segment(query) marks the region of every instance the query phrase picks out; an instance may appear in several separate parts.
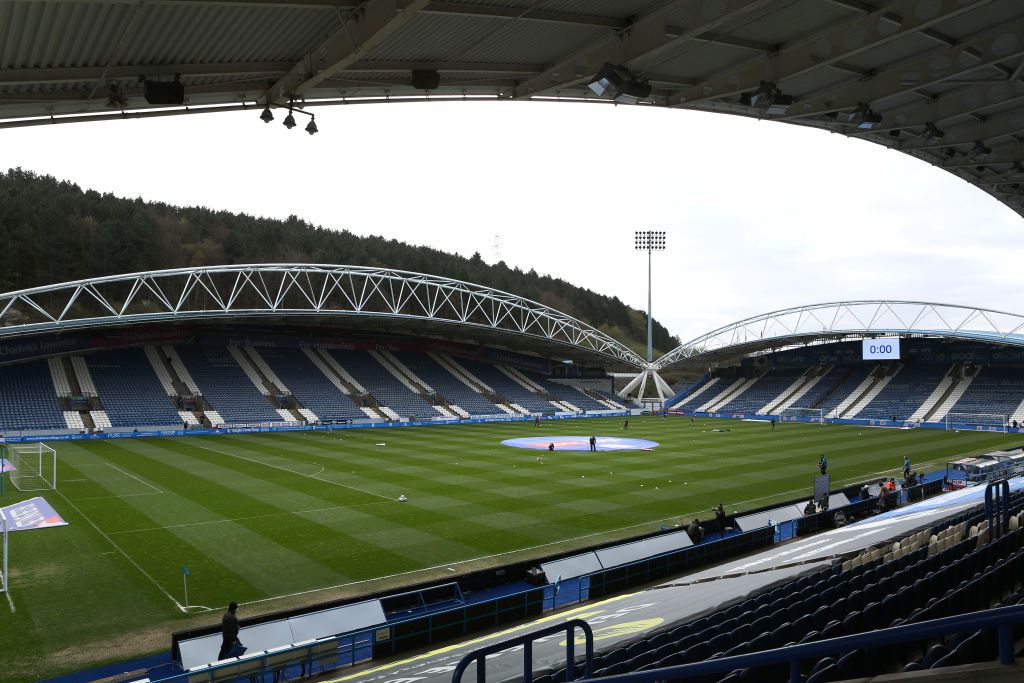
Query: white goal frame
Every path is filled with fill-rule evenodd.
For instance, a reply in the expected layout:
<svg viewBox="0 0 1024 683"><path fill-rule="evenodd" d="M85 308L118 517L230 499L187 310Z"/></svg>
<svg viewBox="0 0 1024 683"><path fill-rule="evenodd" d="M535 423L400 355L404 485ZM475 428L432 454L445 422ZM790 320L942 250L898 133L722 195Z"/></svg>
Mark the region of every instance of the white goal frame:
<svg viewBox="0 0 1024 683"><path fill-rule="evenodd" d="M6 444L7 459L15 469L7 473L10 483L21 492L52 490L57 489L57 455L55 449L41 442L24 444Z"/></svg>
<svg viewBox="0 0 1024 683"><path fill-rule="evenodd" d="M823 425L825 422L823 409L817 408L793 407L792 406L779 411L777 416L780 421L796 421L795 418L798 417L808 418Z"/></svg>
<svg viewBox="0 0 1024 683"><path fill-rule="evenodd" d="M995 431L1006 433L1010 415L1004 414L984 413L951 412L944 415L945 430L955 430L959 429L972 430L979 427L996 428Z"/></svg>
<svg viewBox="0 0 1024 683"><path fill-rule="evenodd" d="M8 521L2 509L0 509L0 593L5 593L8 589L8 580L9 575L8 568Z"/></svg>

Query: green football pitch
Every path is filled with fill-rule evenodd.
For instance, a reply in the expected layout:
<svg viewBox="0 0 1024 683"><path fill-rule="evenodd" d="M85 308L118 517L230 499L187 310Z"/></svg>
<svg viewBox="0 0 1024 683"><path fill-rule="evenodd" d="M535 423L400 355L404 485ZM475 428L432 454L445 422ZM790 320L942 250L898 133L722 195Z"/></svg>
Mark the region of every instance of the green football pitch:
<svg viewBox="0 0 1024 683"><path fill-rule="evenodd" d="M621 419L516 423L58 443L58 490L21 494L7 483L3 505L43 494L70 526L10 534L10 603L0 597L0 647L4 681L31 680L169 648L171 631L216 623L227 601L239 601L241 617L380 590L643 533L709 513L721 500L730 513L810 494L819 454L827 452L833 485L897 473L905 454L922 470L940 469L951 456L1019 444L1021 437L994 433L875 429L786 423L772 432L766 422L648 417L631 419L627 436L660 442L656 450L623 452L538 452L501 446L503 438L552 435L624 436ZM183 564L190 569L188 614L183 613Z"/></svg>

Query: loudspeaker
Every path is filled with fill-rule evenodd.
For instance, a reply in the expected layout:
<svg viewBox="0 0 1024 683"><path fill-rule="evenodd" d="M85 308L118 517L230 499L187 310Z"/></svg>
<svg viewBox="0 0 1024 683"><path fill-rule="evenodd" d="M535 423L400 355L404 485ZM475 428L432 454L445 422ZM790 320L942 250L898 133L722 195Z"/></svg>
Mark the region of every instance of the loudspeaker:
<svg viewBox="0 0 1024 683"><path fill-rule="evenodd" d="M412 70L412 84L414 88L422 90L434 90L438 88L440 84L440 75L436 70L422 69Z"/></svg>
<svg viewBox="0 0 1024 683"><path fill-rule="evenodd" d="M184 85L180 81L164 82L146 80L144 83L144 97L147 102L152 105L184 105L185 95Z"/></svg>

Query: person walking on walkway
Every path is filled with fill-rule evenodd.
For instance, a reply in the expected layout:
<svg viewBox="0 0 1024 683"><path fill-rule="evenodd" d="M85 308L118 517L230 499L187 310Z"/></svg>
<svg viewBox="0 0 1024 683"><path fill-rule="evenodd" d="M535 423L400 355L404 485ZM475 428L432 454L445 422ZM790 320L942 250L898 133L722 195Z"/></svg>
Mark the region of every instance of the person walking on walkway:
<svg viewBox="0 0 1024 683"><path fill-rule="evenodd" d="M238 618L236 614L238 606L236 602L232 601L229 605L227 610L222 617L222 644L218 656L218 660L222 660L228 658L236 643L240 644L238 640L239 628Z"/></svg>

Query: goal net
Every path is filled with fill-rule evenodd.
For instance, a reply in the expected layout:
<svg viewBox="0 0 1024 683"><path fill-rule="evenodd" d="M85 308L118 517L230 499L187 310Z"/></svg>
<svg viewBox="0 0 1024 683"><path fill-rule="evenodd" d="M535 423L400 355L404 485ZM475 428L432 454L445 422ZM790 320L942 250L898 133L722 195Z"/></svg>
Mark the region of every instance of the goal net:
<svg viewBox="0 0 1024 683"><path fill-rule="evenodd" d="M824 423L824 417L823 410L819 408L789 407L780 411L778 416L780 421L798 421Z"/></svg>
<svg viewBox="0 0 1024 683"><path fill-rule="evenodd" d="M1007 414L951 412L945 415L945 428L955 430L961 429L1006 432L1009 418Z"/></svg>
<svg viewBox="0 0 1024 683"><path fill-rule="evenodd" d="M6 445L7 458L11 466L8 476L11 483L20 491L35 491L56 489L56 478L57 472L56 453L54 449L41 443Z"/></svg>

